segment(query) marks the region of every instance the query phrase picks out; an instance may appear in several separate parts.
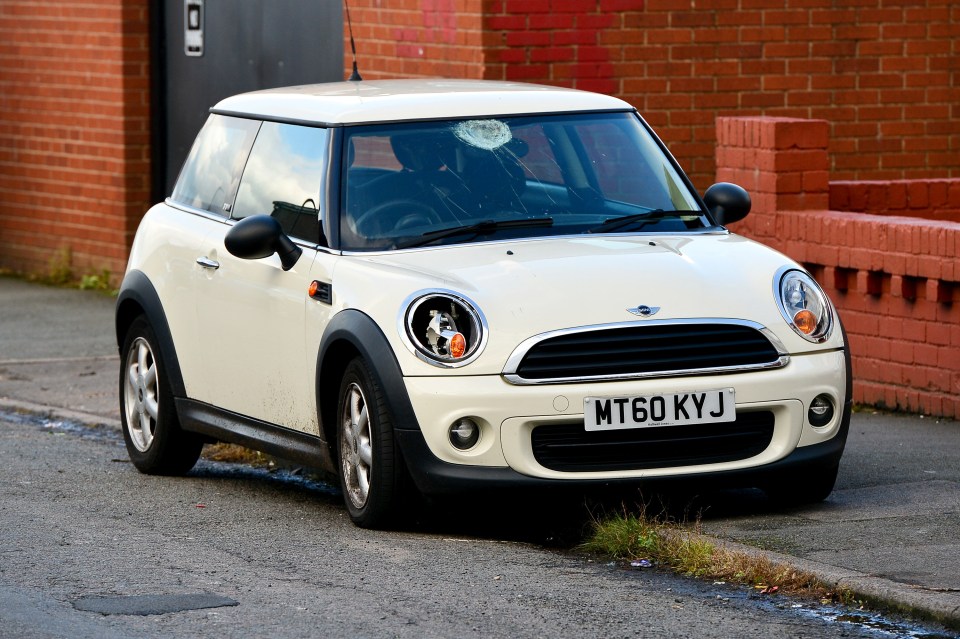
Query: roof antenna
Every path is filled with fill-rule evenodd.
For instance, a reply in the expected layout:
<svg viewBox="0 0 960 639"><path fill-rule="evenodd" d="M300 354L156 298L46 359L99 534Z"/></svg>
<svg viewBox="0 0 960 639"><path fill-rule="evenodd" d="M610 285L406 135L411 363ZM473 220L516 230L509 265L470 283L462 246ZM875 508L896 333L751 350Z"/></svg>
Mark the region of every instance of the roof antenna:
<svg viewBox="0 0 960 639"><path fill-rule="evenodd" d="M362 78L358 70L355 45L352 30L352 23L350 17L349 6L347 0L344 0L344 4L346 11L348 23L348 27L350 36L350 42L353 60L352 65L352 72L347 81L362 81Z"/></svg>

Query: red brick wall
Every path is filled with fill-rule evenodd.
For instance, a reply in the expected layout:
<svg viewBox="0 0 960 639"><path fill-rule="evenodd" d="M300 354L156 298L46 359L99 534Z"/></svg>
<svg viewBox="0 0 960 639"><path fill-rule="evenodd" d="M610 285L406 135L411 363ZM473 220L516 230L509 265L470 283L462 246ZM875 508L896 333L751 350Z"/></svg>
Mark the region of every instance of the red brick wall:
<svg viewBox="0 0 960 639"><path fill-rule="evenodd" d="M939 180L857 181L831 181L829 197L831 210L861 212L882 215L904 216L956 222L960 222L960 179L945 179Z"/></svg>
<svg viewBox="0 0 960 639"><path fill-rule="evenodd" d="M516 79L579 87L617 94L635 104L666 140L701 190L713 180L716 116L756 114L824 119L828 124L830 173L840 180L888 180L960 178L960 5L949 0L858 0L847 4L828 0L697 0L598 0L356 0L351 3L362 71L367 78L412 76ZM0 5L0 266L44 271L54 250L70 248L75 270L122 269L131 232L148 203L148 0L21 0Z"/></svg>
<svg viewBox="0 0 960 639"><path fill-rule="evenodd" d="M566 86L612 94L622 94L622 78L627 68L616 68L618 42L631 31L627 16L643 8L644 0L503 0L485 3L485 26L491 35L485 77L489 79L526 81Z"/></svg>
<svg viewBox="0 0 960 639"><path fill-rule="evenodd" d="M481 19L481 0L391 0L385 3L380 0L355 0L348 3L357 50L359 71L364 79L418 77L483 78L484 49L487 45ZM344 32L345 78L349 75L352 59L345 11Z"/></svg>
<svg viewBox="0 0 960 639"><path fill-rule="evenodd" d="M735 181L751 191L757 206L746 219L731 226L732 230L772 246L807 266L837 306L848 332L853 358L855 401L887 407L960 419L960 223L936 220L831 211L824 209L831 186L822 181L816 168L810 173L806 168L825 166L828 145L823 136L825 122L759 118L720 118L717 124L717 181ZM796 191L798 181L807 184L800 198ZM891 189L904 183L892 182Z"/></svg>
<svg viewBox="0 0 960 639"><path fill-rule="evenodd" d="M88 0L82 3L59 0L0 2L0 240L0 267L37 273L69 266L77 276L109 269L115 276L123 271L132 232L149 200L149 83L148 0Z"/></svg>
<svg viewBox="0 0 960 639"><path fill-rule="evenodd" d="M709 185L714 175L715 117L726 115L764 115L822 119L829 123L831 175L840 180L879 180L960 177L960 4L946 0L696 0L468 0L455 5L452 0L404 0L394 3L360 0L351 3L364 71L372 77L408 75L510 79L578 87L614 94L634 104L659 132L701 190ZM460 42L482 43L482 50L463 51ZM444 29L456 22L456 42Z"/></svg>

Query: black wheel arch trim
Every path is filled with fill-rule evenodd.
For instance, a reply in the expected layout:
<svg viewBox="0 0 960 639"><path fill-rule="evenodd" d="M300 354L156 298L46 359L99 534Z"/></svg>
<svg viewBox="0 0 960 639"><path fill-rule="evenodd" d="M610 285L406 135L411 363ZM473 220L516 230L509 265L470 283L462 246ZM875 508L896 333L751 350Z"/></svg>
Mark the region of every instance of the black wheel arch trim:
<svg viewBox="0 0 960 639"><path fill-rule="evenodd" d="M420 428L407 392L399 362L388 340L374 320L362 312L354 309L348 309L337 313L328 324L322 337L318 354L316 375L318 404L322 431L324 414L330 414L320 401L325 388L339 391L340 379L339 375L348 362L339 362L339 366L330 366L330 358L335 358L336 345L346 343L366 361L376 382L382 390L392 417L394 430L420 432ZM334 370L338 375L334 378L330 377Z"/></svg>
<svg viewBox="0 0 960 639"><path fill-rule="evenodd" d="M849 340L845 327L840 317L839 313L837 313L837 322L840 328L844 345L844 358L846 371L844 407L845 413L843 418L847 426L849 425L850 413L853 402L853 381L852 358Z"/></svg>
<svg viewBox="0 0 960 639"><path fill-rule="evenodd" d="M167 379L174 397L186 397L185 387L173 339L159 295L152 282L141 270L129 270L122 281L115 308L115 327L118 350L122 348L123 340L127 329L138 314L144 314L149 322L158 341L157 347L160 351L161 357L166 369Z"/></svg>

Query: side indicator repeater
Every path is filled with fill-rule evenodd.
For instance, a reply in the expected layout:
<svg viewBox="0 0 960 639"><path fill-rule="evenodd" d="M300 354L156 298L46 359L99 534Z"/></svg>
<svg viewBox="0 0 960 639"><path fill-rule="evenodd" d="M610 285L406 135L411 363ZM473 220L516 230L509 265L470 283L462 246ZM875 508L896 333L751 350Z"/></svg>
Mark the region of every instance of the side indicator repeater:
<svg viewBox="0 0 960 639"><path fill-rule="evenodd" d="M313 280L308 287L308 295L313 299L328 304L332 303L332 284Z"/></svg>

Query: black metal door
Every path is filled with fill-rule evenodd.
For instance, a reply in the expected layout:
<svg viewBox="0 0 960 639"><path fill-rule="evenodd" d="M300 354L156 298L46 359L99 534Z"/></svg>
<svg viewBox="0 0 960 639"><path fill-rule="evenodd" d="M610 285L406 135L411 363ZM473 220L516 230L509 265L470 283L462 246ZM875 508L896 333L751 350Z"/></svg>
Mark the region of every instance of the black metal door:
<svg viewBox="0 0 960 639"><path fill-rule="evenodd" d="M343 80L343 23L342 4L337 0L163 0L153 4L154 72L153 192L157 200L169 195L194 138L208 115L208 109L222 98L241 92L283 86Z"/></svg>

